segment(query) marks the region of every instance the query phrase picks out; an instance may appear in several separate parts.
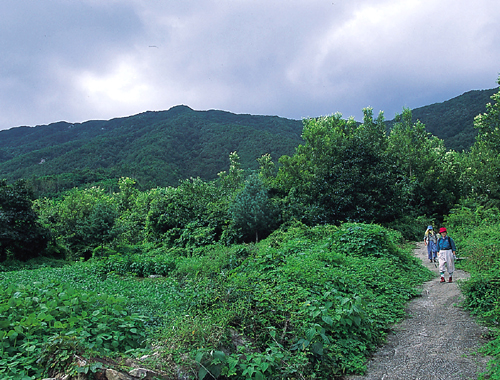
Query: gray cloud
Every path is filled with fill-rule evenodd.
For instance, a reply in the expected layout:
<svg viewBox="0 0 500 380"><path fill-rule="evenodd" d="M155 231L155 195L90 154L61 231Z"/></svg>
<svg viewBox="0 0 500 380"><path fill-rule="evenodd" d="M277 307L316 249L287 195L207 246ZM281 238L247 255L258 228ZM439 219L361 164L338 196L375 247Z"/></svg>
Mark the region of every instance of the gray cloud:
<svg viewBox="0 0 500 380"><path fill-rule="evenodd" d="M185 104L195 109L222 109L237 113L268 114L297 119L340 112L360 120L363 107L372 106L376 114L381 109L389 120L405 106L412 108L443 101L469 90L495 87L499 72L500 52L500 5L488 0L436 0L429 2L419 0L267 1L253 0L197 1L79 0L16 1L6 0L0 20L0 129L23 125L37 125L63 120L75 122L93 119L106 119L151 110L167 109L178 104Z"/></svg>

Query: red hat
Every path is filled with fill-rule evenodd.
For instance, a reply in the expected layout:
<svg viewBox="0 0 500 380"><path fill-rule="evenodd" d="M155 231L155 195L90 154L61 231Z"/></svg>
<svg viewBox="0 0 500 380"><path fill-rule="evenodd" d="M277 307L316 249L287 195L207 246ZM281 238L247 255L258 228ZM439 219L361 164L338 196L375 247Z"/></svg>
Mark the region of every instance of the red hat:
<svg viewBox="0 0 500 380"><path fill-rule="evenodd" d="M447 229L445 227L441 227L439 231L439 233L447 232Z"/></svg>

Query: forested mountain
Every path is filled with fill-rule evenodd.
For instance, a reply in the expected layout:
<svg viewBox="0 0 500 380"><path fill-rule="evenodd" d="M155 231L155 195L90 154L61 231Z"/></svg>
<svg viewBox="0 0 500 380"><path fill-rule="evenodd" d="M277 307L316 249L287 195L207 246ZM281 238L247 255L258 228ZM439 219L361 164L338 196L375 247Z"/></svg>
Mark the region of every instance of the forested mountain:
<svg viewBox="0 0 500 380"><path fill-rule="evenodd" d="M230 152L237 151L244 169L256 169L258 165L256 159L268 152L275 161L284 154L291 155L301 140L302 122L271 116L238 115L217 110L195 111L186 106L176 106L167 111L147 112L132 116L104 121L89 121L82 123L60 122L31 128L21 127L0 131L0 178L11 180L25 178L35 180L44 177L42 192L75 186L81 183L90 183L123 176L134 177L142 187L177 185L178 180L198 176L203 179L216 179L217 173L228 168Z"/></svg>
<svg viewBox="0 0 500 380"><path fill-rule="evenodd" d="M117 118L106 121L96 120L79 123L60 122L33 127L18 127L0 132L0 177L11 181L21 178L29 179L38 194L49 194L80 185L116 179L126 175L136 179L140 188L146 189L156 186L177 185L179 180L194 177L199 177L206 180L214 179L220 171L227 170L229 164L228 155L237 150L242 169L256 169L258 165L256 159L268 152L275 162L283 155L292 155L299 144L303 142L301 136L303 125L302 121L270 116L258 116L213 110L205 111L196 111L186 106L176 106L166 111L146 112L128 117ZM442 103L438 103L412 110L413 121L419 120L425 124L427 131L444 140L446 148L458 151L467 149L473 144L476 133L473 126L473 118L486 110L485 106L496 89L471 91ZM395 119L386 122L388 130L394 125Z"/></svg>
<svg viewBox="0 0 500 380"><path fill-rule="evenodd" d="M498 88L483 90L476 90L470 91L444 102L417 108L412 110L413 121L419 120L426 126L426 130L444 141L446 148L461 152L470 148L474 142L475 136L478 134L473 125L474 117L482 113L486 112L486 104L492 101L490 98L498 89ZM391 125L393 121L389 121L387 125Z"/></svg>

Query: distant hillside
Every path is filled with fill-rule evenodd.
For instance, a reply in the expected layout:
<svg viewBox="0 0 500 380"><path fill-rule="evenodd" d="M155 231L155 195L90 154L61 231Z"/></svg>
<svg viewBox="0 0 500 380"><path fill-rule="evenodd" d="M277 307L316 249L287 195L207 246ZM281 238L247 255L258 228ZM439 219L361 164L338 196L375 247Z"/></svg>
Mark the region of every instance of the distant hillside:
<svg viewBox="0 0 500 380"><path fill-rule="evenodd" d="M141 187L177 185L178 180L198 176L206 180L216 178L218 172L229 169L229 152L238 151L243 169L255 169L259 166L255 159L268 152L275 161L284 154L291 155L301 142L302 121L270 116L239 115L221 111L195 111L186 106L176 106L167 111L147 112L132 116L104 121L89 121L82 123L61 122L34 127L20 127L0 131L0 178L11 180L26 178L44 179L41 192L57 191L83 183L90 183L123 176L130 176L137 179Z"/></svg>
<svg viewBox="0 0 500 380"><path fill-rule="evenodd" d="M457 151L467 150L473 145L477 132L473 126L474 117L482 113L486 112L486 104L491 102L490 98L494 93L498 92L498 88L484 90L476 90L470 91L444 102L413 109L412 114L414 121L419 120L426 125L426 130L445 141L444 142L446 147ZM387 124L391 125L392 121Z"/></svg>

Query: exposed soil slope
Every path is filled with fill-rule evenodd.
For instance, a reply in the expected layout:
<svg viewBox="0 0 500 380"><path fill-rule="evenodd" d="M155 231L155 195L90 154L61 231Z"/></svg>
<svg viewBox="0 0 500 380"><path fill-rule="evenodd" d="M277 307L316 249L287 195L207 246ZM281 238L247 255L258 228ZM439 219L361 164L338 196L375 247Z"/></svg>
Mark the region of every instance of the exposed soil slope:
<svg viewBox="0 0 500 380"><path fill-rule="evenodd" d="M393 331L388 337L386 345L374 354L368 365L367 375L363 376L349 376L348 380L440 379L477 379L478 374L486 369L487 358L473 353L486 341L482 336L486 334L487 329L476 324L473 318L468 313L458 306L462 296L456 282L467 278L468 274L460 269L453 274L453 283L440 283L438 264L430 263L427 257L427 250L423 243L419 243L413 254L421 259L423 264L437 274L436 278L423 284L422 296L411 301L407 308L407 318L393 327ZM445 273L446 281L449 274Z"/></svg>

